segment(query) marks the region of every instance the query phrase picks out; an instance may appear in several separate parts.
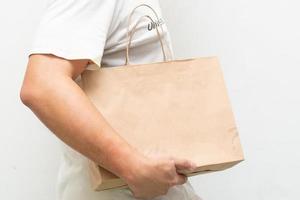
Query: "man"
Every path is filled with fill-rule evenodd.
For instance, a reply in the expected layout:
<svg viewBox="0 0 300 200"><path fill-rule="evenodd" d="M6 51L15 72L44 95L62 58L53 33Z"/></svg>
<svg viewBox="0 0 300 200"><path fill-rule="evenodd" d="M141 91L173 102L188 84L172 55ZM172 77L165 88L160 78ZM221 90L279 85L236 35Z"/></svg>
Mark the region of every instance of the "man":
<svg viewBox="0 0 300 200"><path fill-rule="evenodd" d="M178 168L191 170L195 167L193 163L187 160L157 155L151 156L137 150L126 142L105 120L101 114L90 101L80 88L80 74L85 70L91 70L101 66L106 67L124 65L125 50L127 43L127 18L133 8L142 3L150 4L158 13L158 18L154 24L146 20L139 26L132 42L131 52L133 56L132 61L136 63L144 63L162 61L162 55L155 29L163 26L162 38L168 45L170 49L170 38L159 8L158 0L51 0L48 4L38 29L35 40L29 53L29 60L20 95L22 102L31 109L42 122L59 138L66 144L63 156L63 161L59 174L57 188L58 200L110 200L114 199L123 200L138 198L148 198L175 200L200 199L193 190L186 176L177 173ZM87 165L87 157L119 176L127 182L130 189L118 189L96 192L90 188ZM137 21L140 17L146 14L151 15L156 19L155 15L145 8L140 7L133 16L133 22Z"/></svg>

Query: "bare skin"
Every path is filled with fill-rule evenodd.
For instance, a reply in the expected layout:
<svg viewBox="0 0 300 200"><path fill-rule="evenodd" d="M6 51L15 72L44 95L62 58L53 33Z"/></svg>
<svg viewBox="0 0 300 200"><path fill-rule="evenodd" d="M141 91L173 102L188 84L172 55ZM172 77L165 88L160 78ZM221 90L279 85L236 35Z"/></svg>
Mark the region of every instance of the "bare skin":
<svg viewBox="0 0 300 200"><path fill-rule="evenodd" d="M139 151L127 143L107 122L101 114L90 101L78 85L74 81L76 77L82 73L87 65L88 60L68 60L51 55L45 54L30 55L30 57L20 93L20 97L23 103L32 110L37 117L59 138L64 142L82 154L120 177L127 182L135 198L149 199L166 194L169 188L175 185L183 184L187 181L187 177L178 173L177 170L193 170L195 167L193 163L185 159L175 158L170 156L150 155Z"/></svg>

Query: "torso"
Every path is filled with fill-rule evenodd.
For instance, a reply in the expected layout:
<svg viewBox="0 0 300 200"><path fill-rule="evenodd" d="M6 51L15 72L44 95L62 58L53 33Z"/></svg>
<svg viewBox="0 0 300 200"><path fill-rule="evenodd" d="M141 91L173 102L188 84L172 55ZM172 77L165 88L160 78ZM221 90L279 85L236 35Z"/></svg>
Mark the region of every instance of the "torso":
<svg viewBox="0 0 300 200"><path fill-rule="evenodd" d="M133 16L132 22L134 23L142 16L147 14L153 17L155 24L146 19L138 28L132 40L132 46L130 53L131 63L136 64L162 61L163 58L160 44L157 38L156 27L163 26L164 33L161 33L163 39L171 51L172 49L169 34L164 20L161 14L158 0L146 0L142 1L138 0L119 0L112 21L102 58L101 67L110 67L124 65L125 61L125 51L127 43L127 16L134 7L142 3L150 4L157 12L159 17L158 20L149 8L139 8ZM63 159L58 179L58 199L63 200L125 200L134 199L130 190L128 189L117 189L98 192L93 191L91 188L88 171L87 159L80 154L64 144ZM169 190L168 194L156 199L173 200L179 200L198 199L195 195L193 189L188 181L186 184L173 187ZM86 69L97 69L98 67L91 65ZM172 50L169 56L172 57ZM78 81L80 85L80 78Z"/></svg>

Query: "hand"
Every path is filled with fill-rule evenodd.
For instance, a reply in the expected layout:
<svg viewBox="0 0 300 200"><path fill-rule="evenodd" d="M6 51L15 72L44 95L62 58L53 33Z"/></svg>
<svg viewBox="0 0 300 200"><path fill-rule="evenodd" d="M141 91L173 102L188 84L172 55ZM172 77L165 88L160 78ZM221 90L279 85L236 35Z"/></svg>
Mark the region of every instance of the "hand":
<svg viewBox="0 0 300 200"><path fill-rule="evenodd" d="M169 188L176 185L184 184L187 180L186 176L177 172L179 170L191 171L195 169L196 165L190 161L183 159L175 158L171 156L165 156L157 154L152 154L148 153L143 155L139 154L137 161L130 170L131 171L125 179L127 183L135 198L151 199L157 196L164 195L168 192Z"/></svg>

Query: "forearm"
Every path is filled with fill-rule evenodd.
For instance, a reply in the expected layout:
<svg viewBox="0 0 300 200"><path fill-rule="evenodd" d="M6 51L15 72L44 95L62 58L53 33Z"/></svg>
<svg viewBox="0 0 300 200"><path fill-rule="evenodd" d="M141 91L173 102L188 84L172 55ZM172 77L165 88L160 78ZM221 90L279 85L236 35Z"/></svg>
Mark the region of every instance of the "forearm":
<svg viewBox="0 0 300 200"><path fill-rule="evenodd" d="M165 194L171 186L178 184L182 184L186 182L186 177L182 175L178 174L176 170L191 170L192 163L184 159L179 159L172 156L164 156L159 159L159 155L148 155L138 151L117 134L109 124L105 120L101 114L91 102L78 85L73 80L84 71L87 63L87 59L73 60L67 60L51 55L31 55L28 65L20 94L22 102L29 107L44 124L64 142L87 157L124 179L133 193L135 197L153 198L155 196Z"/></svg>
<svg viewBox="0 0 300 200"><path fill-rule="evenodd" d="M71 77L58 74L52 74L50 82L46 76L42 78L32 78L30 85L36 85L30 89L36 90L28 102L27 105L46 126L58 137L64 142L87 157L113 172L117 175L123 177L128 173L129 165L134 163L135 156L137 156L136 151L122 138L121 138L105 120L101 114L95 107L80 88ZM131 158L133 162L129 162Z"/></svg>

